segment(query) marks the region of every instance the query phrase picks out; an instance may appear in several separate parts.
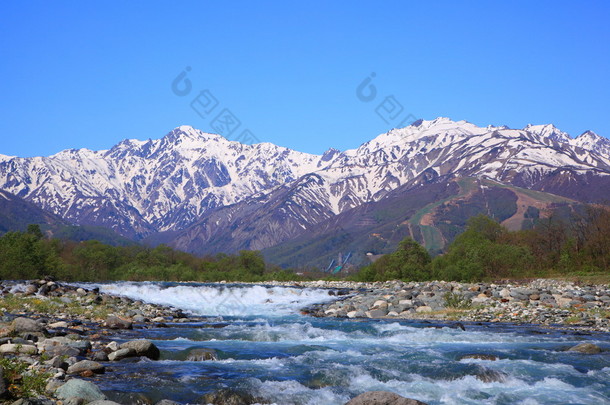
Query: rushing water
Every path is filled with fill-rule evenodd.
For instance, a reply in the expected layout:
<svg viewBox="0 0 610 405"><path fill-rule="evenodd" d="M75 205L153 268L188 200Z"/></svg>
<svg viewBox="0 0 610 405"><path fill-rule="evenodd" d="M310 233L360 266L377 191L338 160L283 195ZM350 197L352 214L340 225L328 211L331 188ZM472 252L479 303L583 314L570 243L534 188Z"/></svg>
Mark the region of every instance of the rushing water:
<svg viewBox="0 0 610 405"><path fill-rule="evenodd" d="M168 328L138 329L117 334L114 338L119 341L136 337L152 338L163 353L160 361L108 364L114 370L101 377L96 383L104 390L118 392L141 392L155 399L168 398L184 403L197 403L202 394L222 388L245 391L272 404L342 404L364 391L385 390L433 404L610 404L610 351L590 356L564 350L585 340L610 350L610 337L606 334L576 334L530 327L490 324L467 324L465 332L450 323L432 323L420 321L321 319L301 315L299 310L307 305L337 299L326 290L240 285L133 283L96 284L104 291L158 304L170 305L198 315L211 315L207 322L169 324ZM188 352L192 348L214 349L219 360L199 362L184 361ZM459 359L466 354L488 354L497 356L500 360Z"/></svg>

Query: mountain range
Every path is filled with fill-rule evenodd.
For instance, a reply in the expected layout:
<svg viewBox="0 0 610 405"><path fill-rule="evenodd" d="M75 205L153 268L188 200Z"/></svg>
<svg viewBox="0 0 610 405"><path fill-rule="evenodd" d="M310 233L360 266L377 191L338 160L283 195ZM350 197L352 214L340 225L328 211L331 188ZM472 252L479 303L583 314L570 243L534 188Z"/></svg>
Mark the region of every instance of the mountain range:
<svg viewBox="0 0 610 405"><path fill-rule="evenodd" d="M406 236L412 236L434 252L440 252L464 226L466 218L477 213L489 214L514 230L528 226L551 206L580 203L606 203L610 198L610 140L588 131L574 139L552 125L529 125L522 129L490 126L482 128L468 122L440 118L430 121L420 120L407 127L389 131L354 149L343 151L330 149L321 155L303 153L269 143L247 145L182 125L159 139L123 141L108 150L69 149L47 157L22 158L0 155L0 197L13 196L55 218L70 224L107 228L123 237L152 244L164 243L195 254L231 253L242 249L261 250L272 261L285 266L323 266L338 255L351 253L353 263L364 262L367 256L385 252Z"/></svg>

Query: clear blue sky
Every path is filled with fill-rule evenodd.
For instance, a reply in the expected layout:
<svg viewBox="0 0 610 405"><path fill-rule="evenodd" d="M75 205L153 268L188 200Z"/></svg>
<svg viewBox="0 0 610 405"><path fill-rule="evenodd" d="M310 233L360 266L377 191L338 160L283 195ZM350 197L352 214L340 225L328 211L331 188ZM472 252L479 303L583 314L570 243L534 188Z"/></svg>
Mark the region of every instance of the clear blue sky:
<svg viewBox="0 0 610 405"><path fill-rule="evenodd" d="M0 154L24 156L47 155L69 148L107 149L124 138L158 138L182 123L213 133L213 117L226 108L242 123L229 138L248 128L258 139L316 154L329 148L350 149L395 126L406 115L427 119L443 116L470 121L478 125L503 125L518 129L528 124L553 123L574 137L588 129L610 137L610 1L431 1L308 1L172 2L14 1L0 4ZM377 91L374 99L365 103L356 96L356 88L373 71L376 75L371 83ZM172 82L188 65L191 92L180 97L172 91ZM404 107L399 115L386 104L387 123L376 112L376 107L390 95ZM190 106L195 99L200 109L214 109L200 117ZM199 97L206 88L216 101Z"/></svg>

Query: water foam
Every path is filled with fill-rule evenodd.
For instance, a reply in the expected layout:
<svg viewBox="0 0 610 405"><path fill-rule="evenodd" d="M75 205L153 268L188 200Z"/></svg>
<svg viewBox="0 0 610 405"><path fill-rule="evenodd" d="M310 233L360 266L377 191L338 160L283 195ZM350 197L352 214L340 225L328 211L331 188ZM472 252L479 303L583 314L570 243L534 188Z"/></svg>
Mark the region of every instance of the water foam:
<svg viewBox="0 0 610 405"><path fill-rule="evenodd" d="M299 313L300 309L313 304L332 301L337 297L329 295L329 291L322 289L252 285L196 284L161 283L149 282L137 283L127 282L107 284L88 284L87 287L98 287L102 292L120 295L150 303L175 307L198 315L221 316L254 316L259 315L267 317L282 316Z"/></svg>

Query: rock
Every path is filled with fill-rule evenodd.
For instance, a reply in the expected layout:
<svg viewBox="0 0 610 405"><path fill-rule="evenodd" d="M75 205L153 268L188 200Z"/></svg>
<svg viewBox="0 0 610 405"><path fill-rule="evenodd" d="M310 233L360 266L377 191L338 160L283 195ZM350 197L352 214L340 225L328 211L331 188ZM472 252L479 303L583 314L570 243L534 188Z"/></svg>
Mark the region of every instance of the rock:
<svg viewBox="0 0 610 405"><path fill-rule="evenodd" d="M105 400L106 396L102 392L96 385L90 382L78 379L71 379L56 390L56 396L60 399L67 399L75 397L78 398L82 398L88 402L99 400Z"/></svg>
<svg viewBox="0 0 610 405"><path fill-rule="evenodd" d="M52 329L61 328L68 328L69 324L67 322L63 321L59 321L57 322L51 323L47 325L47 327Z"/></svg>
<svg viewBox="0 0 610 405"><path fill-rule="evenodd" d="M52 378L48 380L45 388L45 392L49 394L51 394L57 390L57 388L58 388L64 384L64 383L65 382L55 378Z"/></svg>
<svg viewBox="0 0 610 405"><path fill-rule="evenodd" d="M154 404L155 405L182 405L179 403L171 400L165 399L162 400Z"/></svg>
<svg viewBox="0 0 610 405"><path fill-rule="evenodd" d="M107 400L98 400L90 402L86 405L122 405L118 403L113 401Z"/></svg>
<svg viewBox="0 0 610 405"><path fill-rule="evenodd" d="M103 351L98 351L94 353L93 353L91 357L91 360L99 362L102 361L108 361L109 359L109 358L108 354Z"/></svg>
<svg viewBox="0 0 610 405"><path fill-rule="evenodd" d="M202 397L203 403L207 404L220 405L247 405L254 404L258 402L252 395L245 393L238 392L228 389L222 389L212 393L208 393Z"/></svg>
<svg viewBox="0 0 610 405"><path fill-rule="evenodd" d="M81 351L78 349L73 347L61 345L56 345L54 346L44 346L44 351L47 355L55 357L56 356L67 356L69 357L81 355Z"/></svg>
<svg viewBox="0 0 610 405"><path fill-rule="evenodd" d="M62 368L60 369L66 370L70 366L63 360L63 356L56 356L51 359L45 362L44 363L51 366L56 369Z"/></svg>
<svg viewBox="0 0 610 405"><path fill-rule="evenodd" d="M12 326L12 330L16 333L30 332L39 333L44 333L44 328L40 323L35 320L23 317L19 317L13 320Z"/></svg>
<svg viewBox="0 0 610 405"><path fill-rule="evenodd" d="M132 322L129 320L120 318L116 316L110 316L106 319L105 324L105 326L111 329L132 329Z"/></svg>
<svg viewBox="0 0 610 405"><path fill-rule="evenodd" d="M385 391L370 391L357 396L346 403L345 405L426 405L426 403L413 399L406 398L394 393Z"/></svg>
<svg viewBox="0 0 610 405"><path fill-rule="evenodd" d="M31 295L35 294L38 290L37 286L31 284L25 287L24 295Z"/></svg>
<svg viewBox="0 0 610 405"><path fill-rule="evenodd" d="M432 308L429 306L420 306L416 308L416 312L421 313L423 313L432 312Z"/></svg>
<svg viewBox="0 0 610 405"><path fill-rule="evenodd" d="M119 361L125 358L132 357L134 357L138 355L135 349L131 348L123 348L125 349L120 349L111 353L107 356L109 361Z"/></svg>
<svg viewBox="0 0 610 405"><path fill-rule="evenodd" d="M119 344L115 341L113 341L106 345L106 348L112 351L116 351L119 350Z"/></svg>
<svg viewBox="0 0 610 405"><path fill-rule="evenodd" d="M10 343L0 345L0 354L37 354L38 352L37 348L33 345L16 344Z"/></svg>
<svg viewBox="0 0 610 405"><path fill-rule="evenodd" d="M503 372L482 367L478 373L474 376L478 379L486 383L495 382L505 382L508 375Z"/></svg>
<svg viewBox="0 0 610 405"><path fill-rule="evenodd" d="M581 353L586 354L596 354L601 352L602 350L600 347L594 344L590 343L581 343L570 348L568 351L572 351Z"/></svg>
<svg viewBox="0 0 610 405"><path fill-rule="evenodd" d="M373 307L374 308L388 307L388 303L384 300L378 300L374 302Z"/></svg>
<svg viewBox="0 0 610 405"><path fill-rule="evenodd" d="M105 367L101 364L97 362L89 360L83 360L74 364L68 368L67 373L70 374L76 374L88 371L99 374L104 373Z"/></svg>
<svg viewBox="0 0 610 405"><path fill-rule="evenodd" d="M85 400L82 398L74 397L70 397L72 398L68 398L65 402L64 400L64 405L85 405Z"/></svg>
<svg viewBox="0 0 610 405"><path fill-rule="evenodd" d="M369 318L379 318L387 315L387 310L385 309L374 309L366 312L366 316Z"/></svg>
<svg viewBox="0 0 610 405"><path fill-rule="evenodd" d="M218 360L218 357L216 351L212 349L200 348L190 350L186 358L186 361L199 361L214 360Z"/></svg>
<svg viewBox="0 0 610 405"><path fill-rule="evenodd" d="M498 357L494 355L484 354L468 354L460 357L459 360L468 359L474 359L485 360L494 361L498 360Z"/></svg>
<svg viewBox="0 0 610 405"><path fill-rule="evenodd" d="M39 398L22 398L12 403L11 405L55 405L55 402L49 399Z"/></svg>
<svg viewBox="0 0 610 405"><path fill-rule="evenodd" d="M160 357L160 352L158 348L150 341L145 339L139 339L126 342L120 345L121 349L127 348L131 348L135 350L138 356L145 356L153 360L158 360Z"/></svg>

